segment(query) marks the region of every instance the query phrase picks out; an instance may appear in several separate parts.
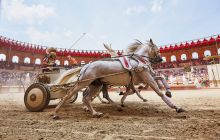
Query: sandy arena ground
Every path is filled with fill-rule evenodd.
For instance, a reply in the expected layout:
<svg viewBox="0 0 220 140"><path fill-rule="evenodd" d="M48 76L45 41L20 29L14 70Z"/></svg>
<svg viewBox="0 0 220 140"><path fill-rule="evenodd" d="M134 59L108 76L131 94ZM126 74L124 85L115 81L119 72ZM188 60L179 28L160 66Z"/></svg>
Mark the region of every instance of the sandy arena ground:
<svg viewBox="0 0 220 140"><path fill-rule="evenodd" d="M142 94L148 101L143 103L135 94L127 98L126 105L121 112L117 111L113 106L106 104L101 104L97 99L93 104L96 110L105 113L104 117L100 118L92 118L90 114L82 110L81 99L79 98L76 103L69 105L65 105L60 112L61 120L53 120L50 115L54 108L52 104L42 112L27 112L23 103L23 93L0 93L0 139L22 140L25 139L29 140L72 139L86 140L91 139L97 140L101 139L108 140L125 140L160 139L208 139L220 139L220 89L203 89L199 90L179 90L173 91L173 97L172 99L177 105L182 107L189 112L178 114L167 106L158 96L151 91L142 92ZM111 93L112 100L119 102L121 97L116 93ZM57 102L53 101L54 105Z"/></svg>

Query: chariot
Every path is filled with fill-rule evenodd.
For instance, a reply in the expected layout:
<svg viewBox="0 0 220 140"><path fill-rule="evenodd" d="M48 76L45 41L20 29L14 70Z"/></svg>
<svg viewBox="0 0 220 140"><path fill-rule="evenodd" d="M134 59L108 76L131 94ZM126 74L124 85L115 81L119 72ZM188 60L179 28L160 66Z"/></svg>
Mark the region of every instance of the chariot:
<svg viewBox="0 0 220 140"><path fill-rule="evenodd" d="M68 91L69 88L67 87L71 87L71 84L57 84L57 81L60 76L68 70L68 69L61 67L50 67L48 68L43 68L41 72L37 75L36 80L26 89L24 97L24 102L26 107L29 111L36 112L44 110L48 105L51 100L61 99L65 96ZM76 94L68 100L68 103L73 103L77 100L78 94Z"/></svg>

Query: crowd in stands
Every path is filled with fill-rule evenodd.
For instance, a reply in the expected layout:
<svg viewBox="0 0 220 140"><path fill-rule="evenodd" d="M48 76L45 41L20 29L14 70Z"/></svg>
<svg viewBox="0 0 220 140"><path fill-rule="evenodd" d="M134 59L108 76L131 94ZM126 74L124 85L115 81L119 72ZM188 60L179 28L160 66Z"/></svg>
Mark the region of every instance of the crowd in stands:
<svg viewBox="0 0 220 140"><path fill-rule="evenodd" d="M0 71L0 86L16 86L29 85L32 81L33 83L35 76L36 78L37 73L36 72L32 72L18 71L12 71L9 70L5 71Z"/></svg>
<svg viewBox="0 0 220 140"><path fill-rule="evenodd" d="M192 66L193 66L207 65L213 62L210 60L209 61L201 59L192 59L190 60L184 60L180 61L166 62L160 63L153 65L153 68L156 69L163 69L174 68L183 67L184 63L185 64Z"/></svg>
<svg viewBox="0 0 220 140"><path fill-rule="evenodd" d="M198 83L200 86L202 82L207 81L208 81L208 72L207 67L203 66L195 66L190 68L190 71L186 72L185 68L183 67L175 69L159 69L155 70L157 74L163 77L167 80L169 84L173 85L177 85L182 84L186 85L190 84L194 84Z"/></svg>

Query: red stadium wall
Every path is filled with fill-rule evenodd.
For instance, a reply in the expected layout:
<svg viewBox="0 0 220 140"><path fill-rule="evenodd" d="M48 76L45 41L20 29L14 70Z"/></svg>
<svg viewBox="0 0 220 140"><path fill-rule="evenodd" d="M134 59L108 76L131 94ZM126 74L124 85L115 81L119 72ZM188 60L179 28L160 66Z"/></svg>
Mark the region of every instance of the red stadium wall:
<svg viewBox="0 0 220 140"><path fill-rule="evenodd" d="M174 44L163 46L160 47L160 51L162 55L162 56L166 58L166 62L170 62L171 60L171 56L175 56L177 61L182 61L181 56L182 54L186 54L187 58L187 60L192 59L192 53L194 52L198 53L198 57L200 58L204 58L205 56L204 52L208 50L209 52L210 50L211 55L217 55L220 50L220 35L217 36L209 37L202 39L195 40L182 43ZM24 63L26 57L30 58L30 64L35 65L35 60L40 58L41 64L44 57L46 47L41 46L27 43L25 43L8 38L1 36L0 37L0 55L5 54L7 63L12 63L12 60L13 56L17 56L19 59L19 64L20 64ZM108 57L110 57L111 56L104 51L96 51L88 50L90 51L80 50L71 50L59 49L58 54L57 60L61 61L60 62L61 67L62 66L64 65L64 61L67 61L67 56L70 55L76 59L79 64L83 61L86 63L100 59ZM117 54L121 54L120 50Z"/></svg>
<svg viewBox="0 0 220 140"><path fill-rule="evenodd" d="M217 52L220 52L220 35L219 35L214 38L215 37L210 37L202 39L194 40L183 43L175 44L176 45L171 44L171 45L162 46L160 49L160 51L162 55L162 57L165 57L167 62L171 62L171 56L175 56L177 61L182 61L181 56L182 54L186 54L187 60L193 59L192 55L194 52L198 54L198 58L201 59L203 59L205 56L206 58L205 51L210 51L210 52L212 56L220 54Z"/></svg>

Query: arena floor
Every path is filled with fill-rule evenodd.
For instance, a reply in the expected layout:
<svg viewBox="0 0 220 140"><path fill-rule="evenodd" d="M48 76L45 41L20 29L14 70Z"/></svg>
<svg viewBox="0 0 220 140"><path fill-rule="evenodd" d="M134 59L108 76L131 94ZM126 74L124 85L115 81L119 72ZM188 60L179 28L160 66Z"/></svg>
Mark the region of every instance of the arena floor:
<svg viewBox="0 0 220 140"><path fill-rule="evenodd" d="M92 118L90 114L82 110L81 99L78 99L76 103L69 105L65 105L61 110L60 114L61 120L53 120L50 115L54 108L54 105L51 105L43 112L27 112L23 103L23 93L0 93L0 139L25 139L29 140L58 139L77 139L84 140L92 139L96 140L103 139L107 140L142 139L197 139L220 139L220 89L201 89L199 90L179 90L173 91L173 102L187 110L187 112L178 114L173 110L167 107L165 103L154 93L151 91L147 91L142 93L148 102L141 102L135 94L127 98L126 106L121 112L117 111L113 106L106 104L102 104L97 100L93 104L96 110L105 113L104 117L100 118ZM114 101L119 101L121 97L116 93L111 93L111 96ZM52 103L54 104L57 102L53 101Z"/></svg>

